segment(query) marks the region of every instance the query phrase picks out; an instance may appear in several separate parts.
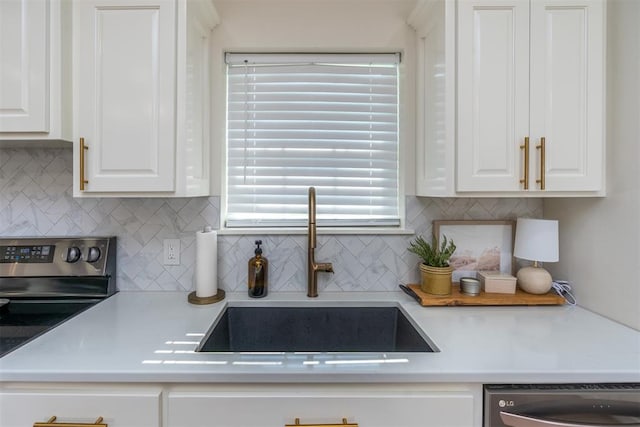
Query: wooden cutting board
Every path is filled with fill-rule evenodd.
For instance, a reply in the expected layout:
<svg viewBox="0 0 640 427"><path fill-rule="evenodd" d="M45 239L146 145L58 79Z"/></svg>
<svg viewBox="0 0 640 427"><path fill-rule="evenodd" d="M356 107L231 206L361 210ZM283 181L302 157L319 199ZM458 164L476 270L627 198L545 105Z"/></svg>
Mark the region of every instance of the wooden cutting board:
<svg viewBox="0 0 640 427"><path fill-rule="evenodd" d="M515 294L485 293L483 290L478 296L471 296L461 293L460 288L457 284L454 284L451 295L441 296L434 295L423 292L418 284L410 284L409 286L420 298L422 306L491 306L514 305L561 305L565 303L565 299L561 296L555 293L553 290L546 294L540 295L530 294L517 289Z"/></svg>

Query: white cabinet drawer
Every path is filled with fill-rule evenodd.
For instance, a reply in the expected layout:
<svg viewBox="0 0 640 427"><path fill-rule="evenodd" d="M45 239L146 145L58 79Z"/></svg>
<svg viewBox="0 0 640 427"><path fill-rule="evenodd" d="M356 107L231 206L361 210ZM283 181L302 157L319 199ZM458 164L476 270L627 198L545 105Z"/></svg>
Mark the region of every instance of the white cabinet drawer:
<svg viewBox="0 0 640 427"><path fill-rule="evenodd" d="M245 390L185 391L170 392L168 396L168 414L167 427L281 427L293 423L298 418L301 425L310 424L341 424L343 419L362 427L469 427L474 425L474 399L471 391L459 390L432 390L407 387L406 391L396 388L387 389L383 386L357 387L346 385L309 387L290 385L286 388L277 386L267 387L263 385L251 391L249 387Z"/></svg>
<svg viewBox="0 0 640 427"><path fill-rule="evenodd" d="M54 389L50 390L26 390L6 391L0 392L0 427L30 427L36 422L45 422L55 415L57 423L94 423L100 417L104 418L102 422L111 427L161 427L160 408L161 390L151 390L147 391L122 389L105 391L94 391L86 389Z"/></svg>

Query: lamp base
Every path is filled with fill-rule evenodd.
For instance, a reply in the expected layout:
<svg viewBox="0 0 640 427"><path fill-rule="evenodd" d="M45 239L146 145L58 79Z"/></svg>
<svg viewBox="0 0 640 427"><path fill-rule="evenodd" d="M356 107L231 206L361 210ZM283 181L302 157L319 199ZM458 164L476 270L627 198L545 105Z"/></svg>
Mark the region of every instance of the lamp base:
<svg viewBox="0 0 640 427"><path fill-rule="evenodd" d="M517 284L525 292L533 294L546 294L551 289L552 279L551 274L541 267L529 266L531 267L525 267L520 269L517 274Z"/></svg>

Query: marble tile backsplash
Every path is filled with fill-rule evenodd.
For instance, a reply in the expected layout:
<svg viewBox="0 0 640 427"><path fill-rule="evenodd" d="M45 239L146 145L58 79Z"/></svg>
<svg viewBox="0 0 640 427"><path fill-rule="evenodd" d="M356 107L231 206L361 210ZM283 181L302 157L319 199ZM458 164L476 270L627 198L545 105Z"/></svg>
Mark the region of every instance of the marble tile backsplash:
<svg viewBox="0 0 640 427"><path fill-rule="evenodd" d="M0 237L23 236L56 236L115 235L118 239L118 287L122 290L192 290L195 253L195 233L206 225L220 228L220 197L185 198L72 198L72 151L64 148L0 148ZM378 291L395 290L398 283L418 281L417 258L406 251L411 235L318 235L316 259L333 263L336 274L319 275L319 289L335 291ZM271 291L304 291L306 287L306 235L220 235L218 252L218 285L228 291L243 291L246 287L248 259L253 255L254 239L263 239L264 254L270 261L269 282ZM541 199L455 198L422 198L407 196L406 201L406 226L417 233L427 235L431 234L431 222L435 219L496 219L543 216ZM181 241L181 264L177 266L162 265L163 239L178 237Z"/></svg>

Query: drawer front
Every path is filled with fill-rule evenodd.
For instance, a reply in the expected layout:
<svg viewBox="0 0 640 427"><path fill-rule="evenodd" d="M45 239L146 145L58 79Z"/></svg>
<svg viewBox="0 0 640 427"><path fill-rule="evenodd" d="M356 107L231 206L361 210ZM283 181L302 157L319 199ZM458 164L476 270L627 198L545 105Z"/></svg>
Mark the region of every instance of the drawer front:
<svg viewBox="0 0 640 427"><path fill-rule="evenodd" d="M294 424L297 417L301 424L341 424L344 419L361 427L466 427L474 426L473 413L473 396L464 392L388 393L367 393L323 394L296 393L292 391L288 394L284 393L242 393L186 392L170 393L168 399L168 427L282 427L288 424Z"/></svg>
<svg viewBox="0 0 640 427"><path fill-rule="evenodd" d="M132 392L128 390L114 391L107 393L86 391L56 391L28 391L4 392L0 393L0 427L31 427L36 422L46 422L55 415L57 423L95 423L99 417L104 418L102 422L111 427L161 427L160 413L161 391L141 392Z"/></svg>

